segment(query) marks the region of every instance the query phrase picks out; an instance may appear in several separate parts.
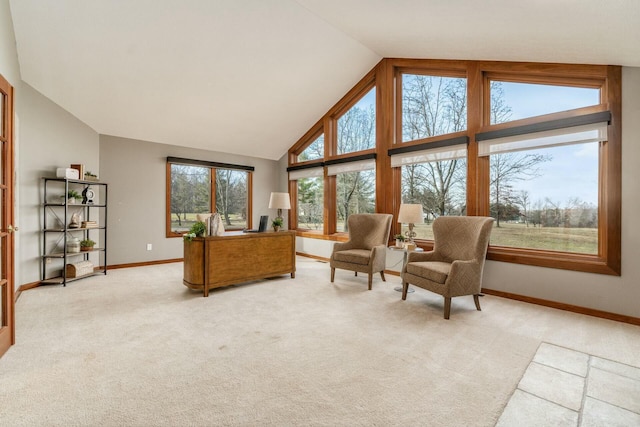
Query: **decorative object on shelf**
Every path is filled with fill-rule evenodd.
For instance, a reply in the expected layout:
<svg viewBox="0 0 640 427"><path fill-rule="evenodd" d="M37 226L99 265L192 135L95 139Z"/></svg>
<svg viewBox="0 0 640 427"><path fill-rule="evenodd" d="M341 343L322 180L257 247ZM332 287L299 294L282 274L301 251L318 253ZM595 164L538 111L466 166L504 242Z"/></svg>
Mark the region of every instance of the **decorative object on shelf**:
<svg viewBox="0 0 640 427"><path fill-rule="evenodd" d="M88 221L82 221L81 224L81 228L98 228L99 226L97 222L95 221L90 221L86 220Z"/></svg>
<svg viewBox="0 0 640 427"><path fill-rule="evenodd" d="M93 204L94 202L95 193L91 186L86 186L82 192L82 204Z"/></svg>
<svg viewBox="0 0 640 427"><path fill-rule="evenodd" d="M80 217L79 213L73 213L71 216L70 223L68 224L68 228L72 229L73 228L80 228Z"/></svg>
<svg viewBox="0 0 640 427"><path fill-rule="evenodd" d="M196 237L203 237L207 231L206 226L203 222L197 221L190 227L190 229L188 233L183 235L184 240L189 241Z"/></svg>
<svg viewBox="0 0 640 427"><path fill-rule="evenodd" d="M81 241L80 242L80 251L89 251L93 250L94 246L95 246L96 242L90 239L85 239Z"/></svg>
<svg viewBox="0 0 640 427"><path fill-rule="evenodd" d="M408 224L409 229L405 233L406 239L408 240L407 244L414 244L414 239L417 234L414 230L414 224L423 222L423 210L421 204L401 204L398 215L398 222L402 224Z"/></svg>
<svg viewBox="0 0 640 427"><path fill-rule="evenodd" d="M56 177L60 178L71 179L79 179L80 177L79 172L77 169L69 168L57 168L56 173Z"/></svg>
<svg viewBox="0 0 640 427"><path fill-rule="evenodd" d="M283 225L283 219L279 217L276 217L272 222L272 226L275 232L278 232Z"/></svg>
<svg viewBox="0 0 640 427"><path fill-rule="evenodd" d="M84 165L82 164L72 164L69 166L73 169L76 169L78 172L78 178L76 179L84 179L85 172Z"/></svg>
<svg viewBox="0 0 640 427"><path fill-rule="evenodd" d="M404 248L405 236L401 234L397 234L394 236L396 241L394 245L398 248Z"/></svg>
<svg viewBox="0 0 640 427"><path fill-rule="evenodd" d="M81 249L80 248L80 241L77 237L72 237L67 240L67 244L66 251L68 253L79 253Z"/></svg>
<svg viewBox="0 0 640 427"><path fill-rule="evenodd" d="M83 179L86 181L98 181L98 177L90 171L86 171L84 174Z"/></svg>
<svg viewBox="0 0 640 427"><path fill-rule="evenodd" d="M82 196L76 190L70 189L68 191L66 196L67 204L75 204L77 199L78 200L82 199ZM65 196L64 195L60 196L60 197L64 198Z"/></svg>
<svg viewBox="0 0 640 427"><path fill-rule="evenodd" d="M89 261L79 261L81 262L66 265L66 278L76 278L94 273L94 268L93 264Z"/></svg>
<svg viewBox="0 0 640 427"><path fill-rule="evenodd" d="M282 209L290 209L291 207L289 193L277 192L272 192L270 196L269 209L277 209L277 220L278 218L283 222L282 213Z"/></svg>

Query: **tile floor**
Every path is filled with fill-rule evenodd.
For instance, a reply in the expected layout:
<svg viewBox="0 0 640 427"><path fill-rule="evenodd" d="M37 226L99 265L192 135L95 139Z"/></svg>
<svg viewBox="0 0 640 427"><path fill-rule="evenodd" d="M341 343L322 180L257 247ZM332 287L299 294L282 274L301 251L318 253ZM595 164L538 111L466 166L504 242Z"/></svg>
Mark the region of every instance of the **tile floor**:
<svg viewBox="0 0 640 427"><path fill-rule="evenodd" d="M600 358L584 353L542 342L496 425L497 427L558 426L588 427L601 426L640 426L640 368Z"/></svg>

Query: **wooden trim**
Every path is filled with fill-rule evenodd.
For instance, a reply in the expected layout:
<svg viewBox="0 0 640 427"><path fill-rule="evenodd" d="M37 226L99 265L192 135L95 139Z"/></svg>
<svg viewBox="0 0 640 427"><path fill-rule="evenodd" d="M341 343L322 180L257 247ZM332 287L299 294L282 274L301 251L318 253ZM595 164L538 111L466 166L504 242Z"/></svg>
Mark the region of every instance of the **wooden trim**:
<svg viewBox="0 0 640 427"><path fill-rule="evenodd" d="M329 260L331 259L323 257L309 254L300 252L296 252L297 257L298 256L301 256L313 259L327 263L331 261Z"/></svg>
<svg viewBox="0 0 640 427"><path fill-rule="evenodd" d="M324 161L314 161L316 160L308 162L303 163L299 163L295 165L287 167L287 172L288 172L307 169L324 167L325 165Z"/></svg>
<svg viewBox="0 0 640 427"><path fill-rule="evenodd" d="M228 169L246 171L255 171L255 167L242 165L233 164L200 160L182 158L167 156L167 163L208 167L211 169Z"/></svg>
<svg viewBox="0 0 640 427"><path fill-rule="evenodd" d="M475 135L476 141L481 141L513 136L529 134L539 132L568 128L578 126L605 122L609 123L611 119L611 113L607 111L580 115L552 120L544 121L523 125L513 126L513 122L509 122L512 126L507 127L500 129L480 132Z"/></svg>
<svg viewBox="0 0 640 427"><path fill-rule="evenodd" d="M347 156L336 157L325 161L324 164L326 166L331 166L331 165L347 163L365 160L371 160L376 158L376 152L364 154L359 154Z"/></svg>
<svg viewBox="0 0 640 427"><path fill-rule="evenodd" d="M509 299L521 301L527 303L543 306L576 313L615 321L640 326L640 318L629 316L583 307L542 299L515 294L506 292L482 288L481 291L486 294Z"/></svg>
<svg viewBox="0 0 640 427"><path fill-rule="evenodd" d="M176 258L174 259L159 260L131 263L121 264L109 265L107 270L115 269L130 268L135 267L150 266L164 264L182 262L185 260L182 258Z"/></svg>
<svg viewBox="0 0 640 427"><path fill-rule="evenodd" d="M33 282L21 285L16 292L15 297L15 302L17 302L22 292L25 291L39 287L41 283L40 281L35 281L37 282Z"/></svg>
<svg viewBox="0 0 640 427"><path fill-rule="evenodd" d="M389 149L387 153L390 156L410 152L426 150L464 144L468 144L469 138L466 134L456 137L451 137L450 135L446 138L430 142L422 142L417 144L405 145L398 147Z"/></svg>

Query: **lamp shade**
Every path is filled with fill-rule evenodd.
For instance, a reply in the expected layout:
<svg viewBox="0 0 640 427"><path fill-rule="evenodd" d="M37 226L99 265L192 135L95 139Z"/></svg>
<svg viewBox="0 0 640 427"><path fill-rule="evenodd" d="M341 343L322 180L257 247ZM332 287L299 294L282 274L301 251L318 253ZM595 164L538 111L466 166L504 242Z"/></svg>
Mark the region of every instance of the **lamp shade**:
<svg viewBox="0 0 640 427"><path fill-rule="evenodd" d="M289 193L276 192L272 192L270 196L269 207L271 209L291 209Z"/></svg>
<svg viewBox="0 0 640 427"><path fill-rule="evenodd" d="M411 223L414 224L423 222L423 210L421 204L401 204L400 207L398 217L398 222L407 224Z"/></svg>

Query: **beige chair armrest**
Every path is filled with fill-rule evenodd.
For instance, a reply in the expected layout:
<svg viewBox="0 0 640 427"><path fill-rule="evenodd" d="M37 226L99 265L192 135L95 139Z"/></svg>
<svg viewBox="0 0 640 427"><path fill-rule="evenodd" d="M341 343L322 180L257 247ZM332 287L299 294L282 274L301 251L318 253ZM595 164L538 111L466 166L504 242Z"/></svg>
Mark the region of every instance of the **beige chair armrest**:
<svg viewBox="0 0 640 427"><path fill-rule="evenodd" d="M465 261L457 260L451 264L451 269L447 283L449 287L449 292L450 296L475 294L480 292L481 282L481 264L474 260Z"/></svg>
<svg viewBox="0 0 640 427"><path fill-rule="evenodd" d="M335 242L333 248L332 253L339 251L351 249L353 247L352 246L349 240L345 242Z"/></svg>

